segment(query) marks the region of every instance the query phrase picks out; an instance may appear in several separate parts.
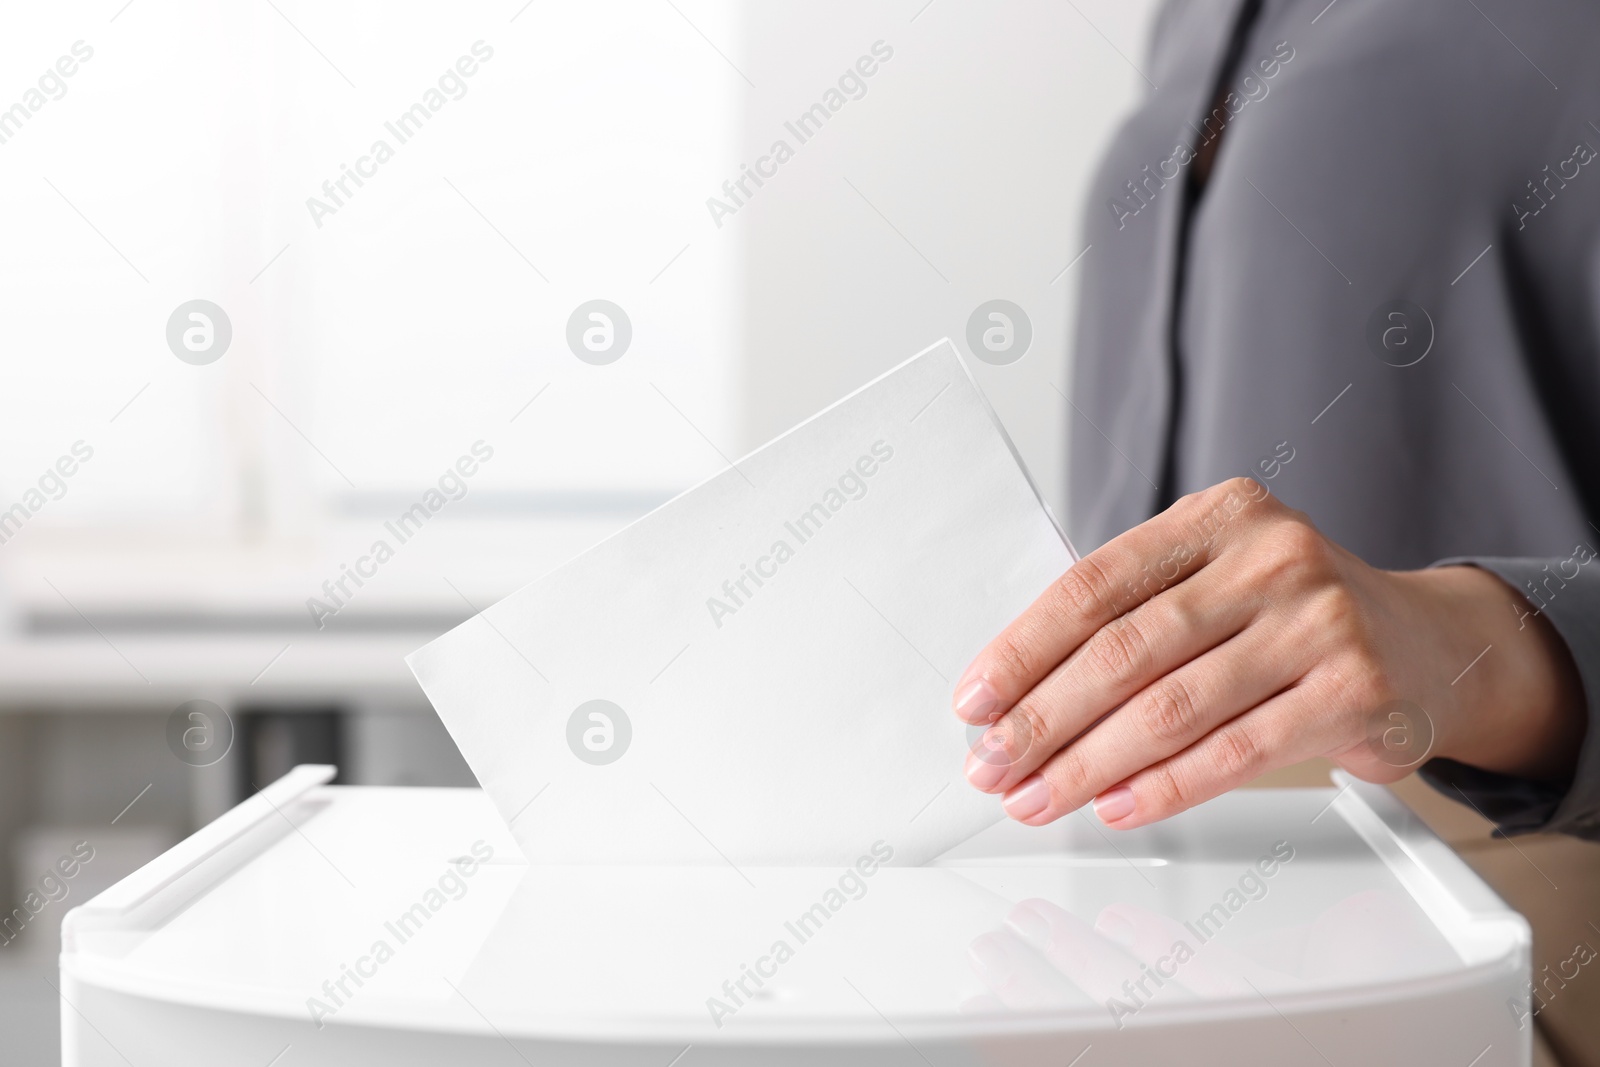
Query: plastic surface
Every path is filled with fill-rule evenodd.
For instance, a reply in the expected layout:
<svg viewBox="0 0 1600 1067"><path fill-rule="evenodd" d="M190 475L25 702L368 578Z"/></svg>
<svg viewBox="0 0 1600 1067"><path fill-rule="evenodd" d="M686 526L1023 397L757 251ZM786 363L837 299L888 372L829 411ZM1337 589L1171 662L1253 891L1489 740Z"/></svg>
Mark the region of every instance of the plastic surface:
<svg viewBox="0 0 1600 1067"><path fill-rule="evenodd" d="M480 791L324 787L328 769L302 768L65 919L62 964L64 1062L72 1067L119 1063L429 1063L476 1055L488 1062L672 1063L798 1063L826 1050L832 1063L1066 1064L1092 1046L1084 1067L1179 1056L1185 1064L1424 1062L1520 1066L1529 1060L1527 925L1384 789L1353 782L1324 790L1238 791L1153 828L1114 834L1080 813L1041 831L1002 823L924 868L894 867L889 840L848 869L529 867Z"/></svg>

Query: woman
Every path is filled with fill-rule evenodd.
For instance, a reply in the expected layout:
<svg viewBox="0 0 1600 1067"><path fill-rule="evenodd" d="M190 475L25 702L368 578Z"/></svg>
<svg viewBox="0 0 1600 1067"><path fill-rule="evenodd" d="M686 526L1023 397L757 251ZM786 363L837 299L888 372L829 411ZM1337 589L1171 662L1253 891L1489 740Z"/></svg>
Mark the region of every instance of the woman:
<svg viewBox="0 0 1600 1067"><path fill-rule="evenodd" d="M1600 8L1586 0L1169 0L1140 71L1151 87L1099 169L1088 210L1072 424L1072 531L1088 554L975 660L954 691L956 714L992 726L968 763L968 778L1024 823L1044 824L1091 801L1107 826L1130 829L1171 815L1275 768L1322 754L1366 780L1393 781L1418 764L1433 784L1512 831L1553 830L1600 838L1600 743L1589 725L1600 702L1600 535L1590 521L1600 503L1600 71Z"/></svg>

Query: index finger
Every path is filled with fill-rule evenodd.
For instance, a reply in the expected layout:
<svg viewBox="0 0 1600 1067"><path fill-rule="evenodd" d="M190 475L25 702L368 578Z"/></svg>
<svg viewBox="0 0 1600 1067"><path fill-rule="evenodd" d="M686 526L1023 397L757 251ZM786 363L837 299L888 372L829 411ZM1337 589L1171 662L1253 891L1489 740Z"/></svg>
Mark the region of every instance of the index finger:
<svg viewBox="0 0 1600 1067"><path fill-rule="evenodd" d="M1180 499L1162 513L1115 538L1068 569L974 659L954 688L953 707L958 717L971 724L987 724L996 720L1103 626L1167 588L1200 571L1216 554L1230 521L1249 503L1263 499L1268 490L1252 478L1237 478Z"/></svg>

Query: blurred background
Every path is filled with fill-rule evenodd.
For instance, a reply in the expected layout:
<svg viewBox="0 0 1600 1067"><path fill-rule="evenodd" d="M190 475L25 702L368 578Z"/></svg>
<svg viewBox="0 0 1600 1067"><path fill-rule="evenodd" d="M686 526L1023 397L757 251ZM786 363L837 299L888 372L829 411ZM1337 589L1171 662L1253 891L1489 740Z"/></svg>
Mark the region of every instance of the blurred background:
<svg viewBox="0 0 1600 1067"><path fill-rule="evenodd" d="M0 1029L6 1064L58 1063L54 963L61 915L301 761L335 762L345 783L471 785L473 779L403 664L403 655L940 338L962 339L978 305L1001 298L1024 309L1032 341L1005 366L976 365L984 386L1053 504L1063 499L1066 363L1081 196L1096 154L1143 84L1134 66L1154 4L1150 0L972 3L961 0L609 0L604 4L112 0L72 5L4 5L0 68L0 195L7 206L0 270L6 412L1 422L0 538L0 902L8 916L79 841L95 855L27 925L12 923L0 948ZM580 358L568 341L568 319L590 300L610 301L627 319L579 320L612 334L612 351ZM390 530L475 444L493 452L421 522ZM762 163L781 139L793 154Z"/></svg>
<svg viewBox="0 0 1600 1067"><path fill-rule="evenodd" d="M97 0L74 5L4 5L0 86L0 313L7 406L0 430L0 630L0 906L11 916L57 858L90 841L94 858L37 914L0 937L0 1043L6 1064L58 1063L54 959L61 916L299 762L335 762L344 783L462 785L474 780L404 666L403 655L945 335L967 349L969 319L989 300L1016 304L1032 340L975 371L1047 498L1062 514L1069 354L1084 186L1101 147L1145 84L1137 68L1155 0L652 0L472 2ZM1536 923L1542 955L1564 959L1582 923L1562 906L1595 882L1593 851L1550 840L1507 851L1477 819L1409 782L1401 791ZM1582 1029L1600 997L1580 989L1540 1015L1570 1064L1584 1064ZM1265 784L1326 784L1324 768L1307 766ZM468 455L474 473L441 482Z"/></svg>

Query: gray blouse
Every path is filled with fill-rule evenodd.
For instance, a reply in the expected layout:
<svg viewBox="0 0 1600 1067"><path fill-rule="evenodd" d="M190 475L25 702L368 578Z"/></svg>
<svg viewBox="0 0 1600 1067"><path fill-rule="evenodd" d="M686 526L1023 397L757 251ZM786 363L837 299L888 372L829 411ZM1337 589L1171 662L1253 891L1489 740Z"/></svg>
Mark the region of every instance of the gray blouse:
<svg viewBox="0 0 1600 1067"><path fill-rule="evenodd" d="M1585 0L1204 0L1168 0L1139 69L1151 88L1115 139L1091 187L1075 360L1069 528L1083 551L1152 516L1178 496L1245 473L1256 476L1336 541L1379 568L1410 569L1464 557L1495 572L1528 597L1512 610L1543 612L1570 647L1585 686L1591 721L1574 781L1557 786L1509 778L1436 758L1422 772L1455 799L1459 788L1506 833L1543 829L1600 837L1600 563L1595 563L1600 497L1600 165L1600 4ZM1216 153L1204 185L1192 180L1211 141Z"/></svg>

